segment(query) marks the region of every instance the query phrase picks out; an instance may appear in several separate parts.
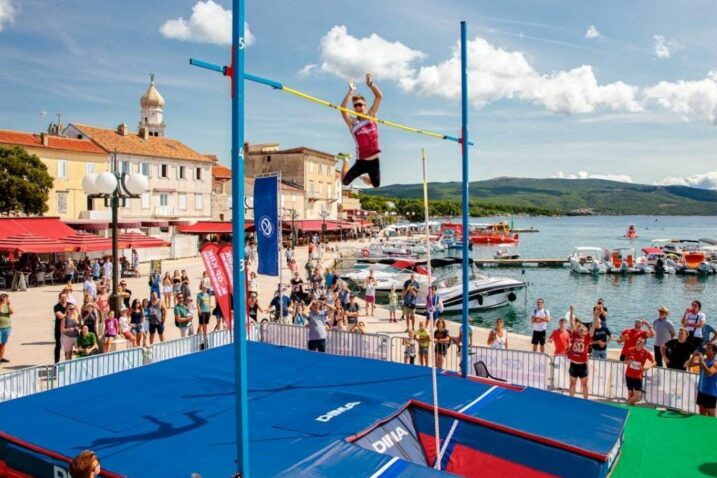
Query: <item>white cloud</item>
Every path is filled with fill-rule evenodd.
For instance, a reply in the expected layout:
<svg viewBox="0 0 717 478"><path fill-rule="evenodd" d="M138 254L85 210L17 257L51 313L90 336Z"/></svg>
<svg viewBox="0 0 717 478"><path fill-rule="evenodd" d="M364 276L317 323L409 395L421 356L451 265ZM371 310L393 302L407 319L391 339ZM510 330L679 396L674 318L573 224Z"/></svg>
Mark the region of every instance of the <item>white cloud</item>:
<svg viewBox="0 0 717 478"><path fill-rule="evenodd" d="M306 64L300 71L299 69L298 76L304 78L305 78L311 75L311 73L319 66L316 64Z"/></svg>
<svg viewBox="0 0 717 478"><path fill-rule="evenodd" d="M717 170L713 170L705 173L692 175L687 177L668 177L655 183L658 185L677 185L688 186L696 188L717 190Z"/></svg>
<svg viewBox="0 0 717 478"><path fill-rule="evenodd" d="M644 98L647 103L653 103L680 115L686 120L695 117L709 120L713 124L717 125L717 70L709 71L706 79L694 81L661 82L644 90Z"/></svg>
<svg viewBox="0 0 717 478"><path fill-rule="evenodd" d="M320 45L320 52L322 61L321 70L344 78L362 79L366 72L371 72L378 80L397 80L415 74L411 63L425 57L424 53L410 48L399 42L390 42L375 34L362 38L357 38L349 35L346 26L334 26L322 39Z"/></svg>
<svg viewBox="0 0 717 478"><path fill-rule="evenodd" d="M596 108L605 108L616 111L640 111L641 107L635 98L638 88L619 82L602 85L598 83L591 66L585 65L570 70L560 71L547 75L540 75L528 61L522 52L504 50L493 45L483 38L476 37L468 43L469 67L468 75L470 102L478 108L490 102L505 98L515 98L542 105L550 111L569 114L594 112ZM451 99L460 98L460 65L459 48L455 45L451 58L437 65L421 67L417 75L401 79L400 84L404 91L426 96L436 95Z"/></svg>
<svg viewBox="0 0 717 478"><path fill-rule="evenodd" d="M13 0L0 0L0 30L1 32L6 24L13 23L17 14L17 10L12 1Z"/></svg>
<svg viewBox="0 0 717 478"><path fill-rule="evenodd" d="M654 51L655 56L659 59L663 59L671 57L671 52L675 45L663 36L659 35L654 35L655 42Z"/></svg>
<svg viewBox="0 0 717 478"><path fill-rule="evenodd" d="M160 31L165 37L180 40L221 45L231 45L232 12L211 0L203 1L199 0L192 8L191 16L188 21L182 17L167 21L160 27ZM245 22L245 44L248 46L254 43L255 39Z"/></svg>
<svg viewBox="0 0 717 478"><path fill-rule="evenodd" d="M585 38L588 39L594 39L598 38L602 35L601 34L594 25L590 25L587 30L585 34Z"/></svg>
<svg viewBox="0 0 717 478"><path fill-rule="evenodd" d="M631 176L622 174L590 174L585 171L580 171L576 173L572 174L566 174L562 171L559 171L550 178L567 179L598 179L621 182L628 183L632 183L634 182Z"/></svg>

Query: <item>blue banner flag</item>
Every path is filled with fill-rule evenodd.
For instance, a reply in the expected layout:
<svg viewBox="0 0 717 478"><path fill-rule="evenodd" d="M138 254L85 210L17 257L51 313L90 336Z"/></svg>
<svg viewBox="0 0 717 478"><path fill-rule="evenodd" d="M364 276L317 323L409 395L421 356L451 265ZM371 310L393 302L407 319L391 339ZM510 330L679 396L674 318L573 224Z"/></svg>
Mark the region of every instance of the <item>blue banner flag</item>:
<svg viewBox="0 0 717 478"><path fill-rule="evenodd" d="M278 263L279 228L278 219L278 176L268 176L256 178L254 188L254 220L258 245L258 273L271 276L279 276Z"/></svg>

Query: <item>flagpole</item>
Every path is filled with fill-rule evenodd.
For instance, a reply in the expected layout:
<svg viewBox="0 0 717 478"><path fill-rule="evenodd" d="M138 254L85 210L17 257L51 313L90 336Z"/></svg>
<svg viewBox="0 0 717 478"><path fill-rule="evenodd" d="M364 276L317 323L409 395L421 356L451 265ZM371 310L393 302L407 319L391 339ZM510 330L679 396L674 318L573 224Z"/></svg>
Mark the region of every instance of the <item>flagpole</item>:
<svg viewBox="0 0 717 478"><path fill-rule="evenodd" d="M462 226L463 230L462 247L462 291L463 295L462 302L462 347L461 374L465 379L468 375L469 320L469 263L470 259L469 246L470 237L469 224L469 176L468 137L468 111L467 107L468 101L467 66L466 21L460 22L461 30L461 94L462 118L461 139L462 161Z"/></svg>
<svg viewBox="0 0 717 478"><path fill-rule="evenodd" d="M281 212L282 208L281 183L281 171L279 171L277 181L277 210L278 236L279 240L277 245L278 249L278 262L279 284L278 288L279 292L279 320L283 320L283 283L282 256L283 231L282 216Z"/></svg>

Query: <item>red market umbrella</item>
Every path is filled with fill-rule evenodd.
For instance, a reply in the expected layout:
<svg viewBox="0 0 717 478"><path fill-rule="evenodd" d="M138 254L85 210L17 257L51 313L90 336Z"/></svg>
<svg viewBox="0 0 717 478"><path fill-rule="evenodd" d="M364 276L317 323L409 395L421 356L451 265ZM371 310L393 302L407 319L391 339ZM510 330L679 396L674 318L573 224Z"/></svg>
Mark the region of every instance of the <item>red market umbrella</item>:
<svg viewBox="0 0 717 478"><path fill-rule="evenodd" d="M12 236L0 240L0 250L5 251L18 251L24 253L45 253L72 252L73 250L71 245L63 241L49 238L31 233L24 233Z"/></svg>

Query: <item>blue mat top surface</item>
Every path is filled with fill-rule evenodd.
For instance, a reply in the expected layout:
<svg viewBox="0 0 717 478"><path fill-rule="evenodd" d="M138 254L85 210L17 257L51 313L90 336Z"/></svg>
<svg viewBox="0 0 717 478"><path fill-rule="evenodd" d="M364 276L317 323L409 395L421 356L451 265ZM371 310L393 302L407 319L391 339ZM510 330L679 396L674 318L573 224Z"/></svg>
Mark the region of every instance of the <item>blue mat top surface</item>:
<svg viewBox="0 0 717 478"><path fill-rule="evenodd" d="M192 471L207 476L230 476L235 467L235 417L233 347L226 346L0 404L0 429L21 439L71 457L86 448L98 453L106 469L129 476L188 476ZM379 420L388 417L411 399L432 404L431 372L429 368L315 353L257 343L248 343L250 430L252 469L256 476L272 476L282 473L308 457L366 429ZM532 389L516 391L448 376L438 376L439 406L601 454L609 453L622 432L627 413L624 409ZM363 451L344 461L349 470L356 471L363 455L372 453Z"/></svg>

